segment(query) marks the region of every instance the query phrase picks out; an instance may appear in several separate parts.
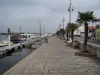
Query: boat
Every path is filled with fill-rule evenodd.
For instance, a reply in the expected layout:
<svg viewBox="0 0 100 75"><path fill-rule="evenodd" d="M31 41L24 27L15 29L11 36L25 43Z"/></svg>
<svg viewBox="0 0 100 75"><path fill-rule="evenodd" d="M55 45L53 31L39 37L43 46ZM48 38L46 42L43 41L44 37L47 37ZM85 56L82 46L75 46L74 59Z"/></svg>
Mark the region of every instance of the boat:
<svg viewBox="0 0 100 75"><path fill-rule="evenodd" d="M12 36L11 34L11 41L14 43L20 43L21 39L21 38L20 34L16 33L15 32Z"/></svg>
<svg viewBox="0 0 100 75"><path fill-rule="evenodd" d="M21 39L23 40L34 39L36 38L36 35L35 34L27 33L23 33L25 34L21 34Z"/></svg>
<svg viewBox="0 0 100 75"><path fill-rule="evenodd" d="M9 44L7 40L2 41L0 43L0 47L8 46ZM10 45L13 45L15 43L10 42Z"/></svg>

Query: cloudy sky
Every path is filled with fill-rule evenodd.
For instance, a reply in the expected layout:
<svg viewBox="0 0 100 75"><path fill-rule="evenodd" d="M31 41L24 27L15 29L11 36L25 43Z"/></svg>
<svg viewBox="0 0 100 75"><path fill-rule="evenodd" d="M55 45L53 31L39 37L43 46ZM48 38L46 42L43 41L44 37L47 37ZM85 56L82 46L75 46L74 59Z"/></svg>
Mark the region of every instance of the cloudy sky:
<svg viewBox="0 0 100 75"><path fill-rule="evenodd" d="M23 28L22 29L22 32L39 32L39 25L41 20L42 28L42 32L46 31L47 32L55 32L57 29L59 25L61 20L62 20L64 14L65 22L65 27L69 20L68 19L69 12L68 14L69 0L0 0L0 32L6 32L8 27L10 27L13 32L17 32L19 31L19 27ZM93 10L95 15L95 16L99 18L100 16L100 0L72 0L72 6L74 7L74 11L72 13L72 22L75 22L78 14L77 13L78 11L82 11Z"/></svg>

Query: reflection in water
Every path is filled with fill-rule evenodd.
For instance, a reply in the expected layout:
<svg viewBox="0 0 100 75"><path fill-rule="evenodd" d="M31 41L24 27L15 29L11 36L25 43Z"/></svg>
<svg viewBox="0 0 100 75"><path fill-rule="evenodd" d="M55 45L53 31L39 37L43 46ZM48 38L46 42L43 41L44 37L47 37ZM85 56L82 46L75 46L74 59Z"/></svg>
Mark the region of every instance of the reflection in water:
<svg viewBox="0 0 100 75"><path fill-rule="evenodd" d="M0 58L0 75L6 71L17 63L25 57L30 54L33 50L34 49L23 48L25 49L19 50L13 53L9 56L3 57L5 58Z"/></svg>

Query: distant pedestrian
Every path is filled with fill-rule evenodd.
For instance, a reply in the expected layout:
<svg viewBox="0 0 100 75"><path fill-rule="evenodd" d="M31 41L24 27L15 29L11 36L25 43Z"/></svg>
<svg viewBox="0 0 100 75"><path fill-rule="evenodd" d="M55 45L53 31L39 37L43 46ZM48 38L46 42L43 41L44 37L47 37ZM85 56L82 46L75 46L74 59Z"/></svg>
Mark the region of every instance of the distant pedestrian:
<svg viewBox="0 0 100 75"><path fill-rule="evenodd" d="M22 43L23 43L21 39L20 41L20 46L22 49Z"/></svg>

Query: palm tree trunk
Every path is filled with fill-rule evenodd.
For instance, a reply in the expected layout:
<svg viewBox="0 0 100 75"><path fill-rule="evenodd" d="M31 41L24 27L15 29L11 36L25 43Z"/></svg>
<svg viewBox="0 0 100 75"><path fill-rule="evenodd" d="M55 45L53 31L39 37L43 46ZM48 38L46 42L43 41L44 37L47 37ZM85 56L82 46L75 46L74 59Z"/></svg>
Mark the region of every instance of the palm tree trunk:
<svg viewBox="0 0 100 75"><path fill-rule="evenodd" d="M65 39L64 35L64 31L63 34L63 39Z"/></svg>
<svg viewBox="0 0 100 75"><path fill-rule="evenodd" d="M68 40L68 30L67 32L67 42Z"/></svg>
<svg viewBox="0 0 100 75"><path fill-rule="evenodd" d="M74 32L72 28L72 34L71 32L72 38L72 43L73 45L74 35L73 34Z"/></svg>
<svg viewBox="0 0 100 75"><path fill-rule="evenodd" d="M83 48L84 52L87 52L87 47L88 35L88 24L89 23L85 22L85 36L84 43L84 47Z"/></svg>

